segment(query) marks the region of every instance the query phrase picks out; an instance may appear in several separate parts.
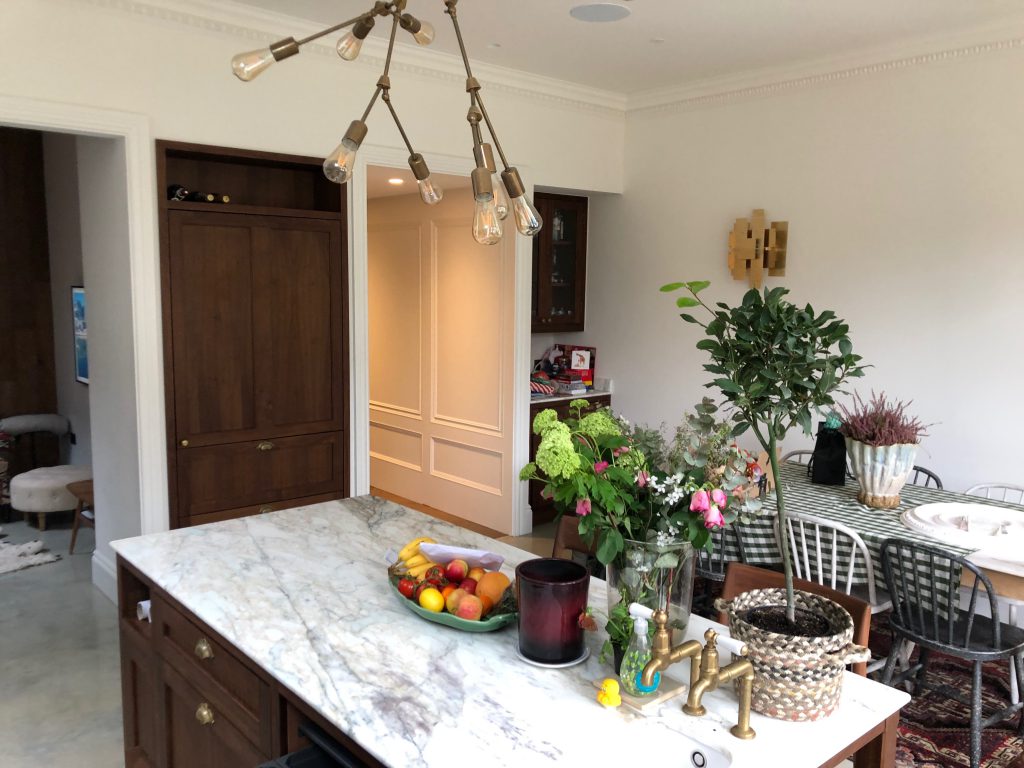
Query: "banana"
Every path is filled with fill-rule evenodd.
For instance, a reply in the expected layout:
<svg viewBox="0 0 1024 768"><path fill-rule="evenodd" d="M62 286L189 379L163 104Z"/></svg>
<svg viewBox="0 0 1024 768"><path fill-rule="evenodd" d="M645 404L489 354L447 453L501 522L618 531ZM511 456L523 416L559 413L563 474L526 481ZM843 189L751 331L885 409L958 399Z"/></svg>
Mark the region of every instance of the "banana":
<svg viewBox="0 0 1024 768"><path fill-rule="evenodd" d="M420 537L410 541L402 548L398 554L398 560L405 561L419 553L419 545L422 543L436 543L431 537Z"/></svg>
<svg viewBox="0 0 1024 768"><path fill-rule="evenodd" d="M406 575L421 580L423 576L429 568L433 567L435 563L429 561L416 566L408 570Z"/></svg>
<svg viewBox="0 0 1024 768"><path fill-rule="evenodd" d="M408 570L425 563L431 563L426 556L422 554L417 554L412 557L404 561L403 562L404 567Z"/></svg>

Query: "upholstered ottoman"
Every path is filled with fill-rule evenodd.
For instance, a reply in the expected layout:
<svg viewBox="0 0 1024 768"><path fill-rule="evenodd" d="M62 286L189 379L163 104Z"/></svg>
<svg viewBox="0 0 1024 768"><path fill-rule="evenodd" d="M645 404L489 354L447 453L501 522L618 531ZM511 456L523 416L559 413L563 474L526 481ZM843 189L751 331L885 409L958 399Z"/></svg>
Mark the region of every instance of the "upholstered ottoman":
<svg viewBox="0 0 1024 768"><path fill-rule="evenodd" d="M92 475L90 466L61 465L57 466L37 468L17 475L10 480L11 508L27 515L31 513L38 514L39 530L45 530L47 513L76 509L77 499L65 488L69 483L90 479Z"/></svg>

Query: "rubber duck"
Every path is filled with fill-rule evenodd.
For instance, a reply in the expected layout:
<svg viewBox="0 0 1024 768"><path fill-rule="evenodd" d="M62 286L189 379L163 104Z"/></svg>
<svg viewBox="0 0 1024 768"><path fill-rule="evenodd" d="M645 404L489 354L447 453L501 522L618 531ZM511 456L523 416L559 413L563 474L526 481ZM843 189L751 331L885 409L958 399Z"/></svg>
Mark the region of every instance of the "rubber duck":
<svg viewBox="0 0 1024 768"><path fill-rule="evenodd" d="M611 678L607 678L602 681L601 687L597 694L597 702L607 708L615 708L622 704L622 700L619 691L619 682Z"/></svg>

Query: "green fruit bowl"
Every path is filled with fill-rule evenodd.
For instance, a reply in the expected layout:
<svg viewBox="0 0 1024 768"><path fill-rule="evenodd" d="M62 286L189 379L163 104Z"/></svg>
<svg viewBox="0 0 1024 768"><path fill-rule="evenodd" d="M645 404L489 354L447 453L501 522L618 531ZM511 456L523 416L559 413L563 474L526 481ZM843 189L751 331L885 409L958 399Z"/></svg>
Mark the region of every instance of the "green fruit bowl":
<svg viewBox="0 0 1024 768"><path fill-rule="evenodd" d="M409 610L426 620L456 629L469 632L490 632L498 630L517 621L517 615L511 589L506 591L506 595L498 605L493 608L486 618L476 621L463 619L446 612L435 612L427 610L401 594L397 587L399 577L390 575L389 580L392 591L402 604Z"/></svg>

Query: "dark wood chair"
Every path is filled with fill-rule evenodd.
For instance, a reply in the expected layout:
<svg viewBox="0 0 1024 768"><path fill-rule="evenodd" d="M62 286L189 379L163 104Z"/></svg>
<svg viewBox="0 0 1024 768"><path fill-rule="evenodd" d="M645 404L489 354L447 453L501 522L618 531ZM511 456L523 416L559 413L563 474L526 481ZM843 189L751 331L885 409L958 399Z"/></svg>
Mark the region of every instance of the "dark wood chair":
<svg viewBox="0 0 1024 768"><path fill-rule="evenodd" d="M972 768L978 768L980 762L982 729L1011 717L1024 708L1024 703L1013 703L984 717L982 702L982 666L984 662L1010 660L1019 690L1024 690L1024 630L1001 622L999 601L987 576L972 562L938 547L906 539L890 538L881 543L881 561L885 580L893 601L893 609L890 621L893 634L893 647L882 675L882 683L891 684L912 680L915 694L922 689L929 689L954 699L970 708L970 752ZM934 650L972 663L972 688L969 700L950 686L927 681L927 665ZM895 675L895 661L911 642L920 648L917 662ZM961 571L968 572L974 577L966 611L960 608ZM980 605L986 605L989 617L976 613ZM1017 734L1024 737L1024 719L1022 715ZM947 588L937 588L944 581Z"/></svg>
<svg viewBox="0 0 1024 768"><path fill-rule="evenodd" d="M801 579L794 579L794 588L828 598L839 604L849 612L853 620L854 628L853 642L866 647L869 641L871 625L871 607L866 601L819 584ZM783 588L785 584L784 574L749 565L733 562L728 567L722 593L722 599L731 599L742 593L752 589L767 588ZM866 677L868 663L862 662L852 665L852 672ZM728 625L728 616L723 612L718 613L718 622Z"/></svg>
<svg viewBox="0 0 1024 768"><path fill-rule="evenodd" d="M589 557L596 555L596 542L592 546L585 543L578 531L578 517L571 515L563 515L559 518L552 549L552 557L571 559L573 553L577 553Z"/></svg>
<svg viewBox="0 0 1024 768"><path fill-rule="evenodd" d="M915 465L912 469L907 481L908 484L923 487L932 487L943 491L943 485L939 476L927 468Z"/></svg>
<svg viewBox="0 0 1024 768"><path fill-rule="evenodd" d="M69 483L66 488L77 500L69 549L69 554L73 554L80 524L95 528L95 515L93 479Z"/></svg>

